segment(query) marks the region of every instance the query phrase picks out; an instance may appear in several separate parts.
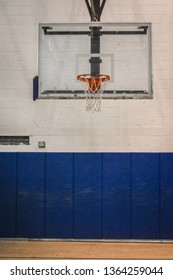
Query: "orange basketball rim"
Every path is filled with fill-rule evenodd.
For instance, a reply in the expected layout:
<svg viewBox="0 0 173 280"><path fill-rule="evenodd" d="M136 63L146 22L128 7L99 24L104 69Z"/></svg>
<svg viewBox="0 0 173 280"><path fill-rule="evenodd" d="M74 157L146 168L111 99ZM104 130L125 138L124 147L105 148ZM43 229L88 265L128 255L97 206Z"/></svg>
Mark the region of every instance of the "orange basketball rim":
<svg viewBox="0 0 173 280"><path fill-rule="evenodd" d="M90 89L93 93L98 90L99 90L102 82L105 82L110 80L110 76L109 75L101 74L81 74L77 76L77 79L80 81L84 82L88 82L89 86L89 91Z"/></svg>

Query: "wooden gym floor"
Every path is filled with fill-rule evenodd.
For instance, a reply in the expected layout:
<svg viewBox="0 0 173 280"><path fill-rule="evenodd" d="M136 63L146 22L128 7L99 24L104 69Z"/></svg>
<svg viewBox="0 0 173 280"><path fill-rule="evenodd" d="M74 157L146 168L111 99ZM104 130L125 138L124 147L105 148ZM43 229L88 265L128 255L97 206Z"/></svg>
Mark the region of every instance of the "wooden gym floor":
<svg viewBox="0 0 173 280"><path fill-rule="evenodd" d="M37 240L19 240L0 240L0 260L13 259L78 259L173 259L173 242L151 242L147 243L143 242L103 242L96 241L92 242L88 241L84 242L78 241L73 242L71 241L63 242L65 241Z"/></svg>

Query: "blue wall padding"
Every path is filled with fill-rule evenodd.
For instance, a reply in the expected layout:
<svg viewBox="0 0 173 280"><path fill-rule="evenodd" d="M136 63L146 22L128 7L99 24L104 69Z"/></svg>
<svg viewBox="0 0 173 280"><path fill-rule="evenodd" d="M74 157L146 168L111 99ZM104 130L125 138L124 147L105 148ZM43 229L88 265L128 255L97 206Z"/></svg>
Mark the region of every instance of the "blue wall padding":
<svg viewBox="0 0 173 280"><path fill-rule="evenodd" d="M132 238L138 239L148 238L148 239L159 238L159 218L160 216L159 211L159 207L160 203L159 198L160 193L159 186L159 154L143 153L137 153L139 154L134 153L132 156L131 174L132 176L131 188L132 196L132 211L131 216L132 234Z"/></svg>
<svg viewBox="0 0 173 280"><path fill-rule="evenodd" d="M16 234L16 164L17 162L16 157L16 153L0 153L0 237L14 237Z"/></svg>
<svg viewBox="0 0 173 280"><path fill-rule="evenodd" d="M161 169L160 176L160 191L161 203L160 207L161 213L161 218L160 222L161 226L161 238L166 239L173 239L173 154L171 153L164 153L166 154L161 154L161 166L160 171Z"/></svg>
<svg viewBox="0 0 173 280"><path fill-rule="evenodd" d="M45 153L19 153L18 156L17 167L18 165L17 172L17 180L18 184L17 191L18 196L17 199L17 237L26 237L33 238L40 237L44 236L44 203L45 181Z"/></svg>
<svg viewBox="0 0 173 280"><path fill-rule="evenodd" d="M131 238L130 231L130 219L131 205L130 178L131 180L130 173L130 153L104 153L103 156L103 238L127 238L125 239Z"/></svg>
<svg viewBox="0 0 173 280"><path fill-rule="evenodd" d="M74 155L74 238L102 238L102 157L101 153L78 153Z"/></svg>
<svg viewBox="0 0 173 280"><path fill-rule="evenodd" d="M73 238L73 230L74 232L73 225L73 153L46 153L46 191L45 196L46 200L45 211L45 233L46 237L53 238Z"/></svg>
<svg viewBox="0 0 173 280"><path fill-rule="evenodd" d="M107 239L173 239L173 153L43 153L6 153L0 152L0 159L0 237L41 238Z"/></svg>

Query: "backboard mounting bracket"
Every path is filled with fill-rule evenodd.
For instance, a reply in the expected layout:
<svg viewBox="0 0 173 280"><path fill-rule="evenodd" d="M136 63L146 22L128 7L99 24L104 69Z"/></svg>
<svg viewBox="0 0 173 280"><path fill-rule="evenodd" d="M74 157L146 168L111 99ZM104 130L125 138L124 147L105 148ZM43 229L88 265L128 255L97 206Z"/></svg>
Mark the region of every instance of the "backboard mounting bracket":
<svg viewBox="0 0 173 280"><path fill-rule="evenodd" d="M101 35L99 36L108 35L145 35L147 34L148 26L142 25L137 27L137 30L132 31L128 30L118 31L102 31L98 29L97 28L97 33L95 30L95 35ZM92 27L90 27L90 31L56 31L52 29L54 28L49 26L46 26L42 27L42 28L44 32L44 35L87 35L93 37L93 31Z"/></svg>

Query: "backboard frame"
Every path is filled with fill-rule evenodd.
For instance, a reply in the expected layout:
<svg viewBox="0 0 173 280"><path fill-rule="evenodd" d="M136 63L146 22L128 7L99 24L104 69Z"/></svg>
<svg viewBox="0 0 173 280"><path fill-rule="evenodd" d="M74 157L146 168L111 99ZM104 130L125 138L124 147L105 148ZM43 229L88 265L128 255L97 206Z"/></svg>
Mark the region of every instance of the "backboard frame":
<svg viewBox="0 0 173 280"><path fill-rule="evenodd" d="M147 46L148 52L147 63L148 67L147 69L148 81L148 85L145 90L135 89L127 89L121 90L119 89L105 90L103 97L103 99L149 99L153 98L152 81L152 59L151 55L152 51L151 40L151 23L145 23L141 22L135 23L110 23L92 22L87 23L65 23L39 24L39 57L38 61L39 69L39 81L38 90L39 92L38 97L44 99L49 99L53 98L58 99L81 99L85 98L85 94L83 93L82 89L74 90L50 90L42 91L41 86L42 82L41 63L41 58L40 53L42 53L42 46L41 42L43 37L50 36L56 36L64 34L65 36L72 35L76 36L77 34L89 36L92 28L98 28L95 30L101 30L99 36L107 35L116 36L147 36ZM113 53L99 53L99 50L98 53L78 54L76 56L76 60L79 60L79 57L84 57L88 55L88 58L95 60L100 60L100 56L103 58L107 56L110 60L111 73L115 74L115 70L113 66ZM81 30L88 28L88 31L73 31L71 30L77 26L81 26ZM110 31L102 31L103 26L106 29L110 27L108 26L115 27L115 30ZM76 75L85 73L79 73L78 67L79 63L77 63L75 76ZM136 27L136 30L133 30L133 27ZM116 27L119 27L117 32ZM57 31L55 27L57 27Z"/></svg>

